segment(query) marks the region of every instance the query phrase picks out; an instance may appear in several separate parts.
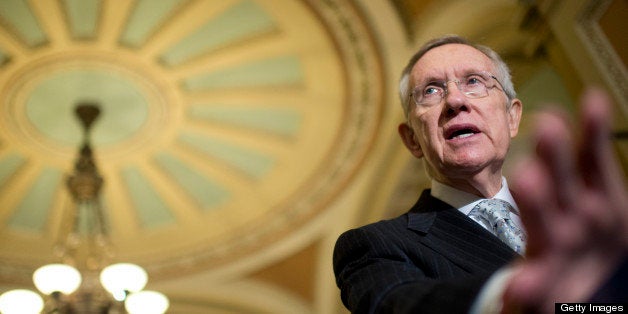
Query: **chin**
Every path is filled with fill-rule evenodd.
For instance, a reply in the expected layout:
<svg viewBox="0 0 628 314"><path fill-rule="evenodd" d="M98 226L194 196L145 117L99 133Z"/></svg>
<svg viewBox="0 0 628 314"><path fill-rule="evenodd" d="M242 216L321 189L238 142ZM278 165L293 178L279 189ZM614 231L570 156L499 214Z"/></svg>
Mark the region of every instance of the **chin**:
<svg viewBox="0 0 628 314"><path fill-rule="evenodd" d="M481 170L487 168L491 164L495 162L495 159L479 158L463 158L465 159L452 160L444 164L444 168L446 172L452 172L470 174L476 173Z"/></svg>

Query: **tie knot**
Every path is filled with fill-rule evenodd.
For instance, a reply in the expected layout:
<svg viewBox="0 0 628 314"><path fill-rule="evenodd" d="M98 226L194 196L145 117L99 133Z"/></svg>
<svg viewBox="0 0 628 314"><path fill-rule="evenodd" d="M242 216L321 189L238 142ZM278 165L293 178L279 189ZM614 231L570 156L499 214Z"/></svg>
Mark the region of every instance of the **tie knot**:
<svg viewBox="0 0 628 314"><path fill-rule="evenodd" d="M506 201L499 199L487 199L477 203L476 207L479 211L484 212L489 215L495 215L501 217L509 217L511 212L515 211L511 204Z"/></svg>
<svg viewBox="0 0 628 314"><path fill-rule="evenodd" d="M478 203L469 214L469 217L476 221L508 245L514 250L520 254L523 254L524 250L526 237L524 232L512 222L510 213L515 210L508 202L498 199L487 199Z"/></svg>

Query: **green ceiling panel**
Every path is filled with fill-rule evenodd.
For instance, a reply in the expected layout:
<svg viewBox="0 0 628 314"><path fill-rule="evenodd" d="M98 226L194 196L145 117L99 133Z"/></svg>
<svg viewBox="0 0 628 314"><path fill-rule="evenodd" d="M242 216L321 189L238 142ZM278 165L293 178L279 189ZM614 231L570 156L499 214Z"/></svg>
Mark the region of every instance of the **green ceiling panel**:
<svg viewBox="0 0 628 314"><path fill-rule="evenodd" d="M25 158L16 154L12 154L4 157L0 162L0 187L3 187L7 183L11 176L15 174L18 170L25 162Z"/></svg>
<svg viewBox="0 0 628 314"><path fill-rule="evenodd" d="M95 37L96 33L99 14L99 9L101 4L101 0L63 0L69 20L69 25L72 33L75 38L91 38Z"/></svg>
<svg viewBox="0 0 628 314"><path fill-rule="evenodd" d="M268 108L233 108L233 106L208 104L206 105L197 105L190 107L188 113L191 117L211 122L218 122L240 127L244 127L253 130L259 130L287 137L294 137L300 128L302 121L302 117L299 111L292 109Z"/></svg>
<svg viewBox="0 0 628 314"><path fill-rule="evenodd" d="M152 228L172 223L174 222L174 216L168 206L164 203L159 194L153 187L149 180L136 168L128 167L121 172L132 200L134 208L143 227L148 228Z"/></svg>
<svg viewBox="0 0 628 314"><path fill-rule="evenodd" d="M184 81L184 87L191 91L204 90L222 88L234 88L280 86L293 86L298 85L303 82L303 73L300 66L300 62L298 58L294 56L283 56L275 58L262 60L222 70L189 78Z"/></svg>
<svg viewBox="0 0 628 314"><path fill-rule="evenodd" d="M167 153L162 153L155 156L157 162L193 199L199 203L203 209L209 209L217 206L227 201L230 197L230 192L225 188L206 177L201 174L198 169L194 169L184 162L173 156Z"/></svg>
<svg viewBox="0 0 628 314"><path fill-rule="evenodd" d="M128 46L137 47L141 46L156 30L173 11L175 8L188 1L189 0L161 0L157 1L153 0L138 0L123 34L121 38L121 42Z"/></svg>
<svg viewBox="0 0 628 314"><path fill-rule="evenodd" d="M230 166L241 171L251 177L257 179L261 178L274 166L274 162L273 158L248 148L242 147L235 144L197 134L192 134L188 133L180 136L179 141L191 146L205 154L209 155L210 157L219 159Z"/></svg>
<svg viewBox="0 0 628 314"><path fill-rule="evenodd" d="M255 37L261 34L269 32L275 29L274 23L270 16L261 8L255 3L251 1L242 1L228 9L218 16L210 20L205 24L170 48L161 56L161 60L167 65L172 66L180 64L200 55L207 53L234 43L240 42L246 39Z"/></svg>
<svg viewBox="0 0 628 314"><path fill-rule="evenodd" d="M44 33L26 0L0 0L0 17L5 23L9 24L10 28L16 32L17 37L24 41L28 46L33 47L41 45L47 42L46 34Z"/></svg>
<svg viewBox="0 0 628 314"><path fill-rule="evenodd" d="M13 214L8 223L9 227L14 229L25 230L36 232L43 232L54 197L56 191L61 181L61 170L48 168L43 170L25 195Z"/></svg>
<svg viewBox="0 0 628 314"><path fill-rule="evenodd" d="M67 144L78 144L82 133L79 122L74 113L75 106L82 101L97 102L101 109L101 114L93 129L92 136L93 142L96 146L115 143L131 136L142 127L148 116L149 104L135 84L126 78L113 72L90 70L73 69L55 73L44 80L35 85L26 102L26 112L31 123L43 134Z"/></svg>

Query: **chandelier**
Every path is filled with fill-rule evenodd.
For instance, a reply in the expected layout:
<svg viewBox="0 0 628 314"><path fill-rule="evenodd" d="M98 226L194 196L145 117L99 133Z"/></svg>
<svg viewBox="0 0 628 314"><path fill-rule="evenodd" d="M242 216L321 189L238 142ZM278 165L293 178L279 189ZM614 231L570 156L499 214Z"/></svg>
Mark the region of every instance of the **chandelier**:
<svg viewBox="0 0 628 314"><path fill-rule="evenodd" d="M169 305L167 297L156 291L143 290L148 278L146 271L137 265L129 263L108 264L113 256L99 195L104 182L97 169L90 143L90 130L100 113L99 107L93 103L86 102L76 105L75 112L83 127L83 142L72 173L65 181L73 202L73 209L65 214L54 253L60 257L61 262L42 266L33 273L33 281L37 289L46 296L46 301L37 293L31 290L19 289L8 291L0 295L0 313L5 314L55 313L62 314L112 314L133 313L158 314L165 313Z"/></svg>

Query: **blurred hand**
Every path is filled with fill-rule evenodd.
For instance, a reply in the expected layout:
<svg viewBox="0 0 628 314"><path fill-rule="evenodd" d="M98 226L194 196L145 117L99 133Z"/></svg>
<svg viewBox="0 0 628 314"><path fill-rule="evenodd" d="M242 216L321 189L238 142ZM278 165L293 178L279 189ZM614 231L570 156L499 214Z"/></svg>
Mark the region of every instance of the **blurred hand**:
<svg viewBox="0 0 628 314"><path fill-rule="evenodd" d="M610 99L603 91L593 89L586 92L582 100L580 131L574 133L570 130L563 115L557 112L547 112L539 115L537 121L536 139L538 143L537 156L521 163L512 177L512 187L521 211L521 217L528 234L527 254L507 286L504 298L504 312L554 313L554 302L585 302L613 273L628 255L628 192L625 187L625 175L615 159L610 139Z"/></svg>

